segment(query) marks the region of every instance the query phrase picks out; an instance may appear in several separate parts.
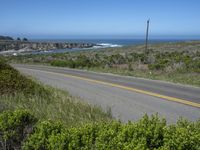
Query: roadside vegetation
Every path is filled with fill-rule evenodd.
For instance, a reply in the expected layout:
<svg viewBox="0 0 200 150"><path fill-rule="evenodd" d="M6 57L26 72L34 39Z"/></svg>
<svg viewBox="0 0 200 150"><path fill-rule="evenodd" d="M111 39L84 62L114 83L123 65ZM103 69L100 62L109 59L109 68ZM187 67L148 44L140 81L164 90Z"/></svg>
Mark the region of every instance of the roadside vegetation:
<svg viewBox="0 0 200 150"><path fill-rule="evenodd" d="M150 45L148 52L144 52L144 46L138 46L119 48L112 48L103 50L74 52L64 53L65 54L32 55L28 55L13 57L6 57L10 62L21 63L26 63L45 64L53 66L66 67L73 68L84 69L101 72L106 72L124 75L154 79L162 80L179 83L192 85L196 86L200 86L200 41L193 41L191 42L170 43L164 44L156 44Z"/></svg>
<svg viewBox="0 0 200 150"><path fill-rule="evenodd" d="M5 111L0 114L0 148L5 150L12 149L35 150L54 150L56 149L63 150L67 149L72 150L78 150L83 149L87 150L96 149L103 150L107 149L116 150L128 150L132 149L139 150L151 150L155 149L164 150L200 150L200 121L196 122L189 122L182 119L177 122L177 124L171 125L166 125L165 119L161 119L156 115L149 117L146 114L143 118L136 122L130 122L125 124L116 121L88 123L73 127L67 127L61 122L48 120L44 121L39 120L27 110L18 109L14 111Z"/></svg>
<svg viewBox="0 0 200 150"><path fill-rule="evenodd" d="M71 96L66 92L45 86L22 75L3 60L0 59L0 141L0 149L7 150L15 149L16 150L53 150L57 149L62 150L68 149L73 150L86 149L84 150L97 149L101 150L108 149L114 150L119 149L134 149L138 150L147 149L151 150L155 149L166 150L170 149L177 150L186 150L184 149L196 150L200 150L200 120L195 122L190 122L181 118L176 124L168 125L165 119L160 119L158 115L153 115L150 117L146 116L135 122L122 123L114 120L109 112L105 113L99 107L91 106L78 99ZM84 62L81 53L80 65ZM55 55L60 57L64 55L59 55ZM83 56L84 58L88 58L88 56Z"/></svg>

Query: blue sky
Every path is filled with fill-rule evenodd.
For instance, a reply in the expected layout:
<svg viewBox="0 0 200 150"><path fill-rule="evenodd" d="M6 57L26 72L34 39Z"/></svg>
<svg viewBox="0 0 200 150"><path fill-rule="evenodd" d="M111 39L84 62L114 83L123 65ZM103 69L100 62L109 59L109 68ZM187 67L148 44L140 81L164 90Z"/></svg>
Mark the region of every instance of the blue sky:
<svg viewBox="0 0 200 150"><path fill-rule="evenodd" d="M200 38L200 0L0 0L0 35L8 35L16 37L19 36L25 36L31 38L140 38L144 36L145 32L146 21L149 17L151 19L150 30L150 36L156 38L156 37L169 38L177 37L184 38Z"/></svg>

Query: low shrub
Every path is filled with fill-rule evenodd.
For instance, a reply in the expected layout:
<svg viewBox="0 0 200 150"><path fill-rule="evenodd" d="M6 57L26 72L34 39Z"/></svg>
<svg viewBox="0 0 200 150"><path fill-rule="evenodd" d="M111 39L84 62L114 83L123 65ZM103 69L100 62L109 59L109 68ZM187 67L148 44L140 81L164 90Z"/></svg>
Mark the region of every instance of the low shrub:
<svg viewBox="0 0 200 150"><path fill-rule="evenodd" d="M108 149L115 150L128 149L153 149L183 149L198 150L200 147L200 122L193 123L183 120L179 120L176 125L166 125L165 119L160 119L156 114L149 118L146 114L140 121L136 122L130 122L126 124L121 123L116 121L112 122L102 123L104 122L90 124L86 124L79 127L66 129L59 123L52 122L48 121L42 122L36 126L33 133L26 141L23 146L23 149L27 150L30 149L61 149L59 150L68 149L97 149L101 150Z"/></svg>
<svg viewBox="0 0 200 150"><path fill-rule="evenodd" d="M68 67L69 66L69 62L68 61L60 60L53 60L52 62L51 60L51 65L54 66L64 67Z"/></svg>
<svg viewBox="0 0 200 150"><path fill-rule="evenodd" d="M164 144L163 149L188 150L199 150L200 148L200 120L194 123L193 121L193 123L183 119L180 119L177 123L176 125L171 125L168 127L166 129L164 133L164 140L163 138Z"/></svg>
<svg viewBox="0 0 200 150"><path fill-rule="evenodd" d="M34 130L34 134L32 134L24 144L23 147L24 150L31 150L29 149L42 150L59 149L64 150L64 147L63 147L65 143L63 143L61 142L65 142L62 139L61 133L65 134L64 133L64 128L61 123L58 122L44 121L40 123L39 123L35 129ZM63 144L61 145L60 145L61 143Z"/></svg>
<svg viewBox="0 0 200 150"><path fill-rule="evenodd" d="M189 64L187 65L188 69L189 69L197 73L200 73L200 58L195 60L194 60Z"/></svg>
<svg viewBox="0 0 200 150"><path fill-rule="evenodd" d="M0 149L8 150L11 149L20 149L21 145L28 135L29 134L31 133L33 125L36 123L37 119L27 111L25 110L18 110L14 111L7 111L0 114Z"/></svg>
<svg viewBox="0 0 200 150"><path fill-rule="evenodd" d="M36 93L40 95L48 95L47 91L41 86L30 79L29 79L22 75L16 70L9 65L7 64L2 60L0 60L0 95L12 95L18 93L18 92L22 92L27 95L33 95Z"/></svg>
<svg viewBox="0 0 200 150"><path fill-rule="evenodd" d="M97 149L101 150L108 149L118 150L125 149L125 150L134 149L138 150L145 149L153 150L154 149L166 150L170 149L177 150L183 150L187 149L194 150L200 150L200 120L195 122L191 122L181 119L175 124L171 125L167 125L165 119L159 119L158 115L152 115L150 118L146 115L140 120L136 122L129 122L125 124L117 121L104 122L100 122L85 124L81 125L77 127L66 127L63 123L47 120L49 121L37 121L37 119L26 110L16 110L14 111L7 111L0 114L0 149L20 149L29 150L33 149L38 150L53 150L57 149L61 150L68 149Z"/></svg>

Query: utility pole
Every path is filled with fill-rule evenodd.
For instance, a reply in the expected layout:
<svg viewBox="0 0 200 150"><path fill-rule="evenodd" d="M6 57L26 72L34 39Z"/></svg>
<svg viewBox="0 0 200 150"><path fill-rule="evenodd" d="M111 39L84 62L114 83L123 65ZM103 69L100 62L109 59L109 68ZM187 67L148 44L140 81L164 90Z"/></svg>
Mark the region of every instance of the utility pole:
<svg viewBox="0 0 200 150"><path fill-rule="evenodd" d="M148 53L148 41L149 31L149 27L150 19L148 19L147 22L146 36L145 50L146 53Z"/></svg>

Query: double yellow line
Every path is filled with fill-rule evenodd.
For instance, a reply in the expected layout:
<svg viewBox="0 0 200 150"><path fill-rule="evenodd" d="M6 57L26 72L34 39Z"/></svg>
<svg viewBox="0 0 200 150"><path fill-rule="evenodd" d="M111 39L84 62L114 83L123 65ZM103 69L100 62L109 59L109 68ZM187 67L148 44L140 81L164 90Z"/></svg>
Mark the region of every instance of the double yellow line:
<svg viewBox="0 0 200 150"><path fill-rule="evenodd" d="M135 88L121 85L108 82L92 79L87 78L73 75L57 73L53 72L37 70L37 71L44 72L51 74L58 75L66 77L71 78L82 80L94 83L105 85L115 87L122 89L131 91L144 94L160 98L170 101L171 101L183 104L195 107L200 108L200 103L196 103L189 100L185 100L178 98L167 96L151 92L143 90L142 90ZM35 69L31 69L29 70L33 70Z"/></svg>

